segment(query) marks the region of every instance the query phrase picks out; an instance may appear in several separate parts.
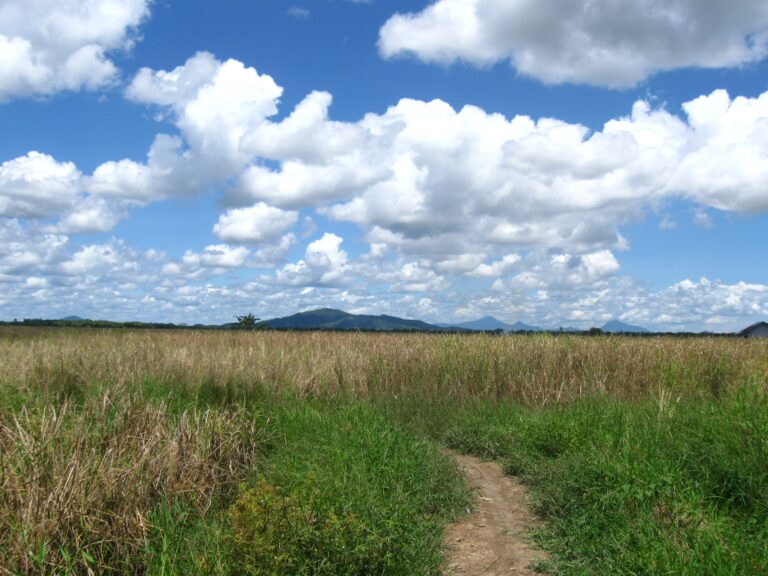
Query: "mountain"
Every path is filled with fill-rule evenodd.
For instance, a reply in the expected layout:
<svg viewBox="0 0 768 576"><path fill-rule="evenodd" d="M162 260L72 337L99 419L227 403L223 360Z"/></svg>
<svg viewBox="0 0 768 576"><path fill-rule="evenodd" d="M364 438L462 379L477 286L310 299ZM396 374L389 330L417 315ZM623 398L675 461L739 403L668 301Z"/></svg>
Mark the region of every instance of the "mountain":
<svg viewBox="0 0 768 576"><path fill-rule="evenodd" d="M539 327L523 323L518 321L511 325L508 329L508 331L515 332L522 332L520 331L529 332L540 332L545 330Z"/></svg>
<svg viewBox="0 0 768 576"><path fill-rule="evenodd" d="M521 322L517 322L513 324L507 324L491 316L487 316L477 320L453 324L441 324L438 326L456 328L467 330L486 331L502 330L510 332L527 331L543 331L539 327L528 325Z"/></svg>
<svg viewBox="0 0 768 576"><path fill-rule="evenodd" d="M83 318L75 315L71 315L63 318L61 318L61 320L66 321L81 321L86 320Z"/></svg>
<svg viewBox="0 0 768 576"><path fill-rule="evenodd" d="M649 333L650 331L643 327L627 324L617 320L612 320L601 326L601 331L609 333Z"/></svg>
<svg viewBox="0 0 768 576"><path fill-rule="evenodd" d="M435 331L440 327L416 320L409 320L387 315L374 316L370 315L357 315L344 312L340 310L324 308L300 313L289 316L266 321L266 325L271 328L284 329L317 329L350 330L395 331L402 330Z"/></svg>

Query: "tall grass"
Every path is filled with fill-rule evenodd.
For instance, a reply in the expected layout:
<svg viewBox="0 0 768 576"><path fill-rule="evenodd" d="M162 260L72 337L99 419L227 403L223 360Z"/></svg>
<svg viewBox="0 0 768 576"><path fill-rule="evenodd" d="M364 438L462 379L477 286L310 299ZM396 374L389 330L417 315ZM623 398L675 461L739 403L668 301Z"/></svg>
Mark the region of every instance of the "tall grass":
<svg viewBox="0 0 768 576"><path fill-rule="evenodd" d="M141 553L146 546L152 529L150 518L159 502L177 501L204 513L216 499L234 491L240 481L252 472L259 451L267 440L258 417L242 410L205 410L193 408L174 414L164 402L148 403L127 392L108 388L78 404L68 398L56 403L30 399L20 410L0 416L0 564L6 572L17 574L40 573L135 572L142 566Z"/></svg>
<svg viewBox="0 0 768 576"><path fill-rule="evenodd" d="M566 573L742 573L768 571L763 544L767 538L768 342L718 338L660 338L322 333L150 331L0 328L0 573L301 574L438 573L440 524L463 506L465 495L455 469L441 457L436 442L500 460L531 483L548 526L541 539L554 554L554 569Z"/></svg>
<svg viewBox="0 0 768 576"><path fill-rule="evenodd" d="M327 397L350 395L360 398L420 396L465 400L472 398L507 399L530 405L550 405L597 397L634 399L663 394L702 394L713 396L749 382L765 383L768 378L768 342L720 338L652 338L553 336L428 335L339 333L130 331L4 328L0 330L0 383L43 393L48 386L59 386L59 394L69 394L95 383L136 386L147 380L179 384L188 389L229 387L230 393L243 393L253 387L300 396Z"/></svg>

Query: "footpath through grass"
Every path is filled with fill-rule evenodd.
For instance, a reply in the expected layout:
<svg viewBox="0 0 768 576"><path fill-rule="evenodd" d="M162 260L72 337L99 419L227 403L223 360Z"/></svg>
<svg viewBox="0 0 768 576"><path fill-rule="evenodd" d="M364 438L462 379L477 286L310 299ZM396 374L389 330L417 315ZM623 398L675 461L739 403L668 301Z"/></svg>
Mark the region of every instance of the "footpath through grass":
<svg viewBox="0 0 768 576"><path fill-rule="evenodd" d="M602 399L553 408L527 407L508 402L481 402L421 412L419 404L390 404L388 409L394 417L426 430L456 450L502 462L507 473L521 477L532 488L536 510L546 521L546 527L535 535L538 543L553 554L549 570L555 574L740 575L768 574L768 403L764 389L744 388L721 397L674 399L667 396L631 403Z"/></svg>

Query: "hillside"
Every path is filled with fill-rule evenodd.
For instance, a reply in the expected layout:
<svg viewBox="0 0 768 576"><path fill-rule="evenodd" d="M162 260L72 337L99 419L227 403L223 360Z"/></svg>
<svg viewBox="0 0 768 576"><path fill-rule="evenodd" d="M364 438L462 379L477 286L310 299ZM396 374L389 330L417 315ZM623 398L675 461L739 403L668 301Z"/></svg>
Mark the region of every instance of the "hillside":
<svg viewBox="0 0 768 576"><path fill-rule="evenodd" d="M627 324L618 320L612 320L601 326L601 331L609 333L649 333L649 330L643 327L634 325Z"/></svg>
<svg viewBox="0 0 768 576"><path fill-rule="evenodd" d="M340 310L324 308L295 314L290 316L269 320L265 323L267 327L278 329L317 329L340 330L391 331L403 330L408 331L432 331L441 329L437 326L416 320L409 320L387 315L374 316L370 315L359 315L347 313Z"/></svg>
<svg viewBox="0 0 768 576"><path fill-rule="evenodd" d="M446 324L441 324L440 326L455 328L459 328L464 330L485 331L489 331L502 330L508 332L515 332L528 331L533 332L542 331L543 329L538 327L519 322L512 324L508 324L491 316L486 316L477 320L460 323Z"/></svg>

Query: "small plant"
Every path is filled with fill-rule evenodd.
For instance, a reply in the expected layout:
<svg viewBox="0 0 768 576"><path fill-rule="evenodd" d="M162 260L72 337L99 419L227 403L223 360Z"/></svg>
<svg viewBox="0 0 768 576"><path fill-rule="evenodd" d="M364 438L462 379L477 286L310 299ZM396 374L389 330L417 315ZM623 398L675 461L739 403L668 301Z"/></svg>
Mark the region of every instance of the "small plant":
<svg viewBox="0 0 768 576"><path fill-rule="evenodd" d="M247 314L242 316L234 316L237 320L238 324L238 328L244 330L254 330L264 325L261 323L259 318L255 317L251 312Z"/></svg>
<svg viewBox="0 0 768 576"><path fill-rule="evenodd" d="M287 493L261 479L253 488L243 491L229 509L230 532L229 536L234 554L233 562L237 565L239 573L277 575L310 572L314 574L336 574L349 573L355 564L361 564L366 560L364 555L355 556L355 546L365 549L361 545L366 539L367 528L355 515L348 511L339 513L332 509L321 510L316 497L308 500L296 494Z"/></svg>

